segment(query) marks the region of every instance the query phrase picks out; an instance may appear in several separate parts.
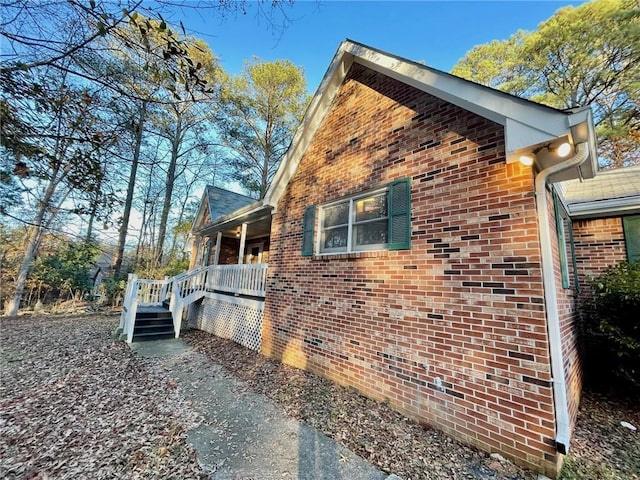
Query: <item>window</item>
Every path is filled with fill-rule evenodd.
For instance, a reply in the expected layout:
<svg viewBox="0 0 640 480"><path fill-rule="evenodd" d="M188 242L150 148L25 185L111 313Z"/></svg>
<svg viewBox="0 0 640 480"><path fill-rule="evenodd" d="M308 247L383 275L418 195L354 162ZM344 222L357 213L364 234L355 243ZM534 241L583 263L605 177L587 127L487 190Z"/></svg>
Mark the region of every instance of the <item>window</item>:
<svg viewBox="0 0 640 480"><path fill-rule="evenodd" d="M315 251L320 254L346 253L362 251L410 249L410 186L409 179L403 179L391 183L385 187L319 206L317 224L315 216L316 206L310 206L305 209L303 233L303 255L313 255L315 245ZM313 236L316 225L319 229L318 239Z"/></svg>
<svg viewBox="0 0 640 480"><path fill-rule="evenodd" d="M569 259L571 259L571 266L573 271L574 283L575 288L578 289L577 268L575 254L575 248L573 240L573 233L571 220L563 207L559 198L554 189L553 197L556 227L556 231L558 240L558 251L560 263L562 286L565 290L571 287L570 276L570 266Z"/></svg>
<svg viewBox="0 0 640 480"><path fill-rule="evenodd" d="M326 206L320 207L320 236L319 253L343 252L369 250L381 250L387 248L388 218L387 210L388 198L388 193L386 189L384 191L371 193L361 197L355 197Z"/></svg>
<svg viewBox="0 0 640 480"><path fill-rule="evenodd" d="M626 247L627 255L627 259L630 263L640 261L640 215L623 217L623 227Z"/></svg>

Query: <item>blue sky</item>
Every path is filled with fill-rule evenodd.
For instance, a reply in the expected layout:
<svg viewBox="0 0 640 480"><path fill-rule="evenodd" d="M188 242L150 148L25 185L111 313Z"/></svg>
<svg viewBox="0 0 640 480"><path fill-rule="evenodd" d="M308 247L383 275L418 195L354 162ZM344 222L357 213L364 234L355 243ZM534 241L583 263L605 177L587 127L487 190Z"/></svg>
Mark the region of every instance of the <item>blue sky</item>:
<svg viewBox="0 0 640 480"><path fill-rule="evenodd" d="M567 5L580 5L580 1L331 1L298 1L286 11L291 22L284 30L271 28L257 13L256 4L250 4L247 14L230 16L222 21L214 10L191 8L177 9L165 17L173 24L181 20L188 31L207 42L215 53L221 58L223 68L230 74L240 73L244 61L256 56L264 60L288 59L304 69L310 93L315 91L341 41L347 38L416 61L423 61L428 65L448 72L464 54L475 45L507 38L519 29L532 30L541 22L549 18L558 9Z"/></svg>

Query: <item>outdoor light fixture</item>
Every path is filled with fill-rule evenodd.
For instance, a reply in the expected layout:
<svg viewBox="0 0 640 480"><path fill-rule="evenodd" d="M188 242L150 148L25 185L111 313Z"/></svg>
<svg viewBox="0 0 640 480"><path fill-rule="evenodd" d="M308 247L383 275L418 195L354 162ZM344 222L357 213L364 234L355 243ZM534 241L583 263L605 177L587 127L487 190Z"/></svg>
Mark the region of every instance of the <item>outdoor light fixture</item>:
<svg viewBox="0 0 640 480"><path fill-rule="evenodd" d="M569 143L565 142L561 144L561 145L557 147L556 151L558 155L562 158L567 157L571 151L571 146Z"/></svg>
<svg viewBox="0 0 640 480"><path fill-rule="evenodd" d="M241 234L241 227L239 226L237 227L236 236L238 238L240 238Z"/></svg>
<svg viewBox="0 0 640 480"><path fill-rule="evenodd" d="M529 166L533 165L534 159L532 155L521 155L519 158L519 160L522 165Z"/></svg>

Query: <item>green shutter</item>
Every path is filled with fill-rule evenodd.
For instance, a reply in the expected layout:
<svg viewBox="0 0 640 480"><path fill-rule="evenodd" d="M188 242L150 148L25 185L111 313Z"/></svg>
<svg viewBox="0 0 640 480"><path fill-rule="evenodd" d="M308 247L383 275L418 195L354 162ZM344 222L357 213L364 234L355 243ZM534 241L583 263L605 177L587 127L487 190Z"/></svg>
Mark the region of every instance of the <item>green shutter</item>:
<svg viewBox="0 0 640 480"><path fill-rule="evenodd" d="M631 216L623 217L623 225L626 248L627 254L627 258L630 263L640 261L640 215Z"/></svg>
<svg viewBox="0 0 640 480"><path fill-rule="evenodd" d="M574 285L575 290L578 292L580 291L580 284L578 274L577 260L576 258L575 243L573 233L573 229L572 220L569 218L567 218L568 223L571 260L573 269Z"/></svg>
<svg viewBox="0 0 640 480"><path fill-rule="evenodd" d="M314 237L315 215L315 205L311 205L306 207L304 211L303 228L303 235L302 256L312 256L314 249Z"/></svg>
<svg viewBox="0 0 640 480"><path fill-rule="evenodd" d="M411 191L410 178L400 179L389 184L389 209L388 244L389 250L403 250L410 249L411 229L411 207L410 203Z"/></svg>
<svg viewBox="0 0 640 480"><path fill-rule="evenodd" d="M570 287L569 270L566 245L566 240L564 224L564 218L562 214L561 207L559 199L554 190L553 194L556 228L558 243L558 252L560 261L560 265L562 281L562 287L566 289Z"/></svg>

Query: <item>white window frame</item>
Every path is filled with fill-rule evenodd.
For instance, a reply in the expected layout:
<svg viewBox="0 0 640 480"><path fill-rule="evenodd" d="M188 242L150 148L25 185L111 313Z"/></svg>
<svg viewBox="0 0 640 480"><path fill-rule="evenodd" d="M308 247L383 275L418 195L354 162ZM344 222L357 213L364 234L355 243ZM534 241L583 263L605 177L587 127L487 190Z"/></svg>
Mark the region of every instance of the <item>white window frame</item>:
<svg viewBox="0 0 640 480"><path fill-rule="evenodd" d="M381 251L388 250L388 238L386 243L382 243L359 246L355 246L353 236L354 226L386 220L388 223L389 213L389 200L388 196L389 190L388 186L358 194L325 204L319 205L318 210L316 229L319 233L316 238L315 251L317 255L327 255L344 254L357 252L376 251ZM326 209L347 202L349 202L347 230L347 243L346 248L323 249L323 234L325 230L323 226ZM360 199L381 194L386 193L387 209L387 216L359 222L355 222L355 203Z"/></svg>

